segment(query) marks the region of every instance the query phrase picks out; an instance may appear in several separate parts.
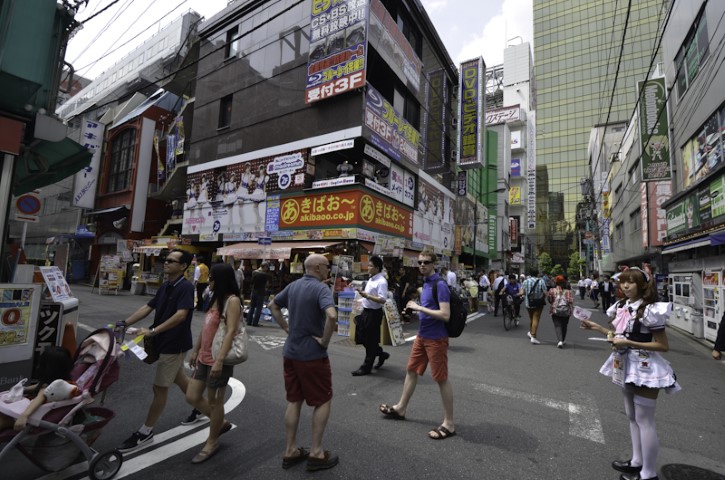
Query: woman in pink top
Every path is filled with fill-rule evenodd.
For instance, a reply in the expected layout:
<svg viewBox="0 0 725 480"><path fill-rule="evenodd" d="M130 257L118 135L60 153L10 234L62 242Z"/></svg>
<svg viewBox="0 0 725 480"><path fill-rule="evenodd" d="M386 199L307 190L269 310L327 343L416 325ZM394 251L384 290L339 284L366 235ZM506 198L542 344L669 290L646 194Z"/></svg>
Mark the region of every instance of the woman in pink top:
<svg viewBox="0 0 725 480"><path fill-rule="evenodd" d="M239 288L237 284L233 267L228 264L216 264L210 269L209 287L213 292L209 309L206 314L203 328L193 348L189 362L193 372L186 394L187 401L194 406L199 405L206 387L210 412L210 429L209 436L202 450L192 459L192 463L201 463L212 457L219 450L218 437L230 430L232 425L224 420L224 395L229 379L233 373L233 365L223 365L223 360L232 345L233 339L240 326L241 316L241 302ZM226 335L219 352L218 359L213 358L211 351L213 340L221 321L226 321Z"/></svg>

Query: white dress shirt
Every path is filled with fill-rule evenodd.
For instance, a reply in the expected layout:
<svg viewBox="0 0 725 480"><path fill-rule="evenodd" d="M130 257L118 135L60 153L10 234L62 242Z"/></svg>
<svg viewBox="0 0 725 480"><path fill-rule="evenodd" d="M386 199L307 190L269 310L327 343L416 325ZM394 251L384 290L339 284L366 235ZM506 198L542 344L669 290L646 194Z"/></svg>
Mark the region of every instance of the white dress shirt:
<svg viewBox="0 0 725 480"><path fill-rule="evenodd" d="M364 291L367 296L379 297L387 300L388 286L387 281L383 273L379 272L367 281ZM363 298L362 302L363 308L370 309L379 309L383 307L383 304L371 300L367 298Z"/></svg>

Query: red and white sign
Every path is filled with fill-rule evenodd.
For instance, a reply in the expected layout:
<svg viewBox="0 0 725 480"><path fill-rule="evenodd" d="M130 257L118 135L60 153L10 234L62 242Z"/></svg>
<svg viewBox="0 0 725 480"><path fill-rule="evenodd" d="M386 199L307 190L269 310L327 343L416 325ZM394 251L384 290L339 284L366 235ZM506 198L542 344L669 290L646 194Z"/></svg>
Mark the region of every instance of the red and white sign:
<svg viewBox="0 0 725 480"><path fill-rule="evenodd" d="M16 220L26 222L31 222L35 223L39 221L39 214L42 208L42 202L38 194L40 193L38 190L21 195L15 201L16 208L15 217Z"/></svg>

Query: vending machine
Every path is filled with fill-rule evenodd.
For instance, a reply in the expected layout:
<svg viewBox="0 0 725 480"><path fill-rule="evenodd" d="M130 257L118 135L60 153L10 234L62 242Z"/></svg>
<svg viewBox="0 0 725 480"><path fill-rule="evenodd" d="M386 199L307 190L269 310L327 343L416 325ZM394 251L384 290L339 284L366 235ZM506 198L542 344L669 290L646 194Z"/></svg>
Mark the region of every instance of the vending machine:
<svg viewBox="0 0 725 480"><path fill-rule="evenodd" d="M693 334L692 318L695 313L694 304L693 280L693 276L689 273L683 274L671 274L670 277L672 288L671 300L673 304L673 311L668 321L669 324L687 332Z"/></svg>
<svg viewBox="0 0 725 480"><path fill-rule="evenodd" d="M714 342L716 338L718 326L725 310L723 291L725 287L725 280L723 277L723 272L719 270L714 271L706 270L703 279L703 328L704 338Z"/></svg>

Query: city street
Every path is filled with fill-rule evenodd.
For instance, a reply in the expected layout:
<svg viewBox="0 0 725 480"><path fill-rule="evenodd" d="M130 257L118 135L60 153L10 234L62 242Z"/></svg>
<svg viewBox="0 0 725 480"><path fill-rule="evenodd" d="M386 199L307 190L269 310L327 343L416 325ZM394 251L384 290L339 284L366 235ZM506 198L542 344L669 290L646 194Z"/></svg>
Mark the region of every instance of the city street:
<svg viewBox="0 0 725 480"><path fill-rule="evenodd" d="M400 347L384 347L392 356L382 369L369 376L353 377L349 373L360 365L365 351L344 337L334 337L329 350L333 371L333 408L323 445L341 457L338 467L313 474L317 478L476 479L616 479L620 475L609 467L612 460L630 458L629 432L619 389L597 371L609 353L609 345L592 332L581 330L573 318L565 348L558 350L551 317L544 313L539 332L540 345L531 345L526 335L529 320L523 317L520 328L505 332L500 315L473 315L462 337L452 340L449 354L450 378L454 391L457 435L444 441L433 441L425 434L442 421L442 409L438 388L427 373L420 381L404 421L387 420L378 412L378 404L398 402L411 341ZM235 368L235 380L227 392L227 417L236 427L221 439L222 451L203 465L191 465L191 458L199 451L206 436L206 425L179 426L190 410L178 390L171 389L167 407L155 429L155 442L142 450L127 454L117 478L162 480L192 478L291 479L309 477L303 463L288 470L280 468L284 437L283 415L286 406L282 376L283 331L267 322L251 331L250 360ZM722 413L725 391L725 363L712 361L709 349L689 336L669 328L670 351L665 355L677 372L683 391L659 396L657 420L660 443L659 470L673 464L686 464L725 475L722 443L725 420ZM101 451L115 447L142 424L149 403L153 368L134 358L121 359L121 379L107 392L106 405L117 413L94 446ZM81 328L94 328L123 319L150 298L121 293L117 296L100 296L85 286L73 285L74 294L79 297ZM17 480L85 478L86 462L59 473L45 476L18 452L5 467ZM311 409L305 406L298 439L301 446L309 446ZM661 476L668 479L725 478L718 476ZM194 313L194 332L199 333L203 314ZM415 336L416 322L405 326L406 338ZM592 318L604 324L604 315L598 310ZM592 302L576 300L586 309Z"/></svg>

